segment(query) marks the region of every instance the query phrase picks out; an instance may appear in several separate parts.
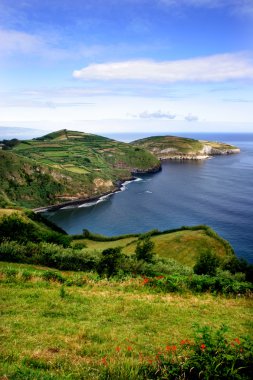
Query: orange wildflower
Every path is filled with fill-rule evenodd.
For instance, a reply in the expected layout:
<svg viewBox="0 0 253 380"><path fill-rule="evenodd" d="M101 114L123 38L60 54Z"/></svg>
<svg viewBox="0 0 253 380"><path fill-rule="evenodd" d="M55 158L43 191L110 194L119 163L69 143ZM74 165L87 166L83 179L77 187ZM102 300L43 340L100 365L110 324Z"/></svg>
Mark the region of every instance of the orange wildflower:
<svg viewBox="0 0 253 380"><path fill-rule="evenodd" d="M200 348L202 349L200 350L205 350L206 346L205 344L201 344Z"/></svg>
<svg viewBox="0 0 253 380"><path fill-rule="evenodd" d="M118 351L119 353L121 349L118 345L116 348L117 353Z"/></svg>

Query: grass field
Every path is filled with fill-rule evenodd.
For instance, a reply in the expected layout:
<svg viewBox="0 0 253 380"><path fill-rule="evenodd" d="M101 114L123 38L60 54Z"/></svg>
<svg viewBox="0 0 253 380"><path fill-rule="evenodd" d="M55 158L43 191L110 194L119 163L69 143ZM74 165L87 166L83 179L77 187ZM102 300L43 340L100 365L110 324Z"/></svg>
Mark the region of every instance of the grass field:
<svg viewBox="0 0 253 380"><path fill-rule="evenodd" d="M223 239L217 238L217 235L210 235L207 229L200 227L195 230L184 230L173 232L163 233L156 236L152 236L151 239L155 245L154 252L159 256L173 259L184 265L190 266L194 265L199 254L204 250L208 250L215 253L218 257L224 257L230 254L228 246L225 244ZM75 244L81 242L85 244L88 249L101 251L105 249L119 246L122 247L122 252L126 254L133 254L135 251L138 239L137 237L129 237L112 241L95 241L91 239L83 239L75 240Z"/></svg>
<svg viewBox="0 0 253 380"><path fill-rule="evenodd" d="M190 294L181 295L175 294L155 294L143 286L141 279L131 279L119 282L104 280L98 281L95 275L79 273L78 276L86 276L87 282L81 287L73 286L64 288L56 282L42 280L41 275L47 268L35 267L24 265L1 263L1 283L0 287L1 309L1 355L0 376L5 379L100 379L103 357L115 362L135 364L142 360L149 360L159 351L163 351L168 344L178 345L181 339L192 339L195 324L217 328L224 324L229 327L228 338L233 339L244 335L253 335L252 318L252 300L247 298L233 298L215 297L208 294L198 296ZM28 271L33 273L30 279L21 274ZM71 277L73 273L63 273Z"/></svg>

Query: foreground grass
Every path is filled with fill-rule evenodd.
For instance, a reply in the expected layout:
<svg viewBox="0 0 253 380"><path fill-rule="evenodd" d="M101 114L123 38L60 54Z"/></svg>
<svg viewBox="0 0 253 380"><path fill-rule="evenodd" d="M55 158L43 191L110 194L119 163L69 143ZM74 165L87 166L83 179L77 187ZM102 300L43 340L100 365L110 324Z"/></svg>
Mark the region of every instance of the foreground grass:
<svg viewBox="0 0 253 380"><path fill-rule="evenodd" d="M164 350L167 345L176 344L182 339L192 339L194 324L218 328L225 323L229 328L228 336L233 339L239 336L252 335L253 331L252 320L252 300L240 297L236 298L213 297L207 294L199 296L192 295L154 294L137 279L131 279L120 282L94 279L90 276L82 287L73 286L64 288L59 283L42 280L39 276L44 268L3 263L2 268L9 270L10 276L1 276L0 292L1 312L1 360L0 376L5 376L9 379L100 379L104 369L103 357L133 366L139 363L140 357L145 360L159 351ZM29 269L33 276L27 281L22 280L20 274ZM11 276L13 269L20 272L18 276ZM78 276L86 276L81 272ZM125 378L120 375L118 379Z"/></svg>

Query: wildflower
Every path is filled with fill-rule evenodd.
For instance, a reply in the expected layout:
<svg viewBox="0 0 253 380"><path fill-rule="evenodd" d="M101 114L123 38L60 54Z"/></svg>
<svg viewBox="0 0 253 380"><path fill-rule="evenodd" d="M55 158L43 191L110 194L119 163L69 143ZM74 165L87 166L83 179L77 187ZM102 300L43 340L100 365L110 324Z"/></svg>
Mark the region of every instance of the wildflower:
<svg viewBox="0 0 253 380"><path fill-rule="evenodd" d="M170 351L171 350L171 346L166 346L166 351Z"/></svg>
<svg viewBox="0 0 253 380"><path fill-rule="evenodd" d="M119 353L121 349L118 345L116 348L117 353L118 351Z"/></svg>
<svg viewBox="0 0 253 380"><path fill-rule="evenodd" d="M149 281L149 279L148 278L144 278L143 281L143 285L147 284Z"/></svg>
<svg viewBox="0 0 253 380"><path fill-rule="evenodd" d="M174 344L171 348L172 351L176 351L177 349L177 348Z"/></svg>
<svg viewBox="0 0 253 380"><path fill-rule="evenodd" d="M149 359L148 358L148 363L151 364L153 363L153 360Z"/></svg>
<svg viewBox="0 0 253 380"><path fill-rule="evenodd" d="M106 356L105 358L104 356L101 361L104 366L107 366L108 365L107 360Z"/></svg>
<svg viewBox="0 0 253 380"><path fill-rule="evenodd" d="M240 341L239 338L235 338L234 341L235 342L239 345L242 343Z"/></svg>
<svg viewBox="0 0 253 380"><path fill-rule="evenodd" d="M183 345L189 345L192 343L187 339L183 340L181 340L180 344Z"/></svg>
<svg viewBox="0 0 253 380"><path fill-rule="evenodd" d="M205 344L201 344L200 348L202 349L200 350L205 350L206 346Z"/></svg>
<svg viewBox="0 0 253 380"><path fill-rule="evenodd" d="M132 347L130 346L128 346L127 349L127 351L132 351Z"/></svg>

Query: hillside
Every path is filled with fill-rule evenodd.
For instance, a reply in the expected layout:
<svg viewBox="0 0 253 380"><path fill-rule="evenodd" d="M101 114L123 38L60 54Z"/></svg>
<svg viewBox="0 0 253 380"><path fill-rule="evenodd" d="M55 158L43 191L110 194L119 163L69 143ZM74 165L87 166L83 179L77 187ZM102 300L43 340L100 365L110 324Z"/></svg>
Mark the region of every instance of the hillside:
<svg viewBox="0 0 253 380"><path fill-rule="evenodd" d="M100 136L65 130L61 130L44 136L38 139L18 141L7 150L0 150L0 178L1 182L0 193L0 206L16 206L35 207L44 206L98 196L118 189L120 181L131 178L132 174L160 170L160 162L146 150Z"/></svg>
<svg viewBox="0 0 253 380"><path fill-rule="evenodd" d="M29 265L0 263L0 285L1 335L2 339L1 352L0 377L4 379L77 380L82 379L105 380L126 380L171 379L158 374L163 360L169 365L171 358L175 370L186 365L195 350L199 353L200 368L210 368L211 374L219 368L236 371L239 365L240 379L249 380L252 369L252 344L243 338L252 335L252 299L243 297L215 297L209 294L197 294L160 293L144 285L142 278L120 281L98 280L94 274L55 271L55 279L49 279L51 271L44 267L39 268ZM201 338L200 328L205 329L205 337L200 343L192 346L197 334ZM190 380L201 378L201 371L200 375L172 377L176 379L184 378ZM204 342L208 348L206 353L196 350ZM189 369L190 375L198 363L196 354L194 363ZM231 379L235 377L226 374L215 378ZM229 329L222 340L225 329L219 328L225 324ZM214 333L210 334L208 329L219 333L217 342ZM186 339L191 342L191 346L182 346ZM66 286L61 282L61 278L66 278ZM176 347L176 352L169 351L171 347ZM197 331L192 325L199 326ZM229 343L228 350L223 348ZM154 367L155 376L151 372Z"/></svg>
<svg viewBox="0 0 253 380"><path fill-rule="evenodd" d="M211 375L218 373L217 378L232 378L228 373L239 371L242 379L251 380L253 345L247 337L252 333L251 319L252 309L252 267L236 259L229 244L208 227L201 226L162 232L155 230L145 234L113 237L105 237L85 231L83 236L69 236L39 215L27 210L0 209L0 284L1 332L2 339L1 352L0 377L4 379L67 379L128 380L169 379L169 370L178 375L172 378L193 380L201 377L203 366L208 367ZM219 267L212 274L196 273L193 264L199 261L198 256L207 252L219 258ZM140 259L135 255L136 244L142 244L149 238L154 244L155 256L151 262Z"/></svg>
<svg viewBox="0 0 253 380"><path fill-rule="evenodd" d="M228 144L217 142L213 142L202 140L198 140L187 138L171 136L154 136L134 141L131 143L132 145L146 149L155 155L159 160L167 159L192 160L200 160L205 159L211 156L218 155L224 155L238 153L240 152L240 149L234 146Z"/></svg>

